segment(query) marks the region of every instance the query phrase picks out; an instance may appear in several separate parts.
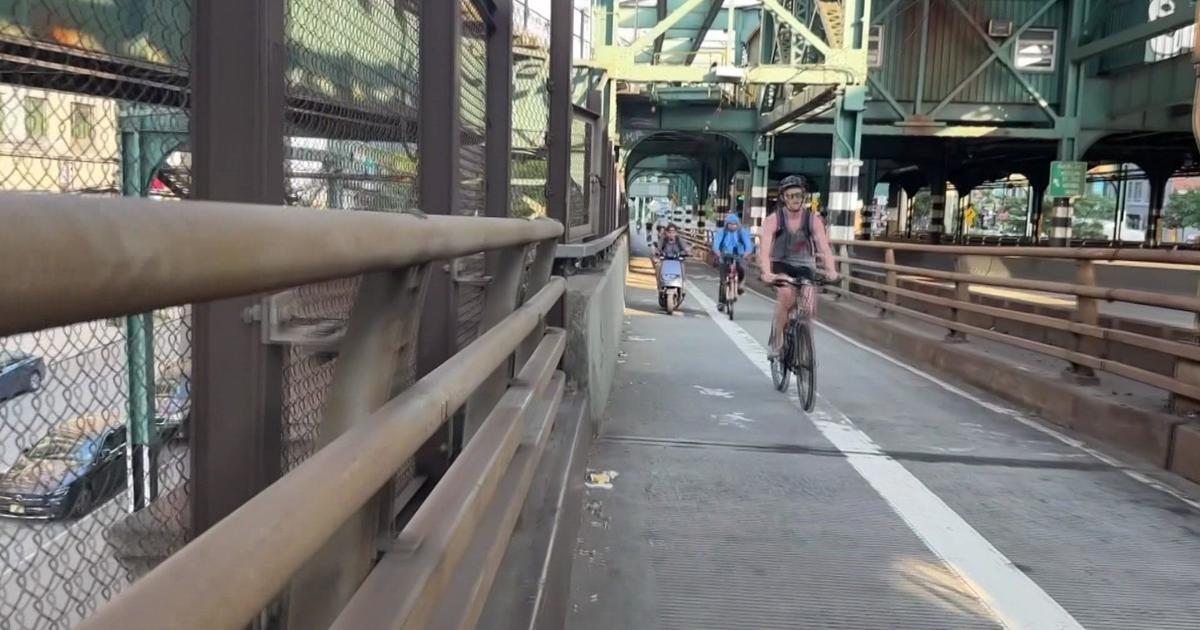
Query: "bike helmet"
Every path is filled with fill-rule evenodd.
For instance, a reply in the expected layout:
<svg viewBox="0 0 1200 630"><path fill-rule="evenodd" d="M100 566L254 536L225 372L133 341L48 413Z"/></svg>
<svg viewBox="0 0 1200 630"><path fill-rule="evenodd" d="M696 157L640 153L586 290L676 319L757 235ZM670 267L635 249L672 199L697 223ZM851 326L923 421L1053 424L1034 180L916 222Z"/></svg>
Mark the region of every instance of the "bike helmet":
<svg viewBox="0 0 1200 630"><path fill-rule="evenodd" d="M779 185L779 192L781 194L790 189L798 188L806 192L809 190L808 180L802 175L792 175L784 178Z"/></svg>

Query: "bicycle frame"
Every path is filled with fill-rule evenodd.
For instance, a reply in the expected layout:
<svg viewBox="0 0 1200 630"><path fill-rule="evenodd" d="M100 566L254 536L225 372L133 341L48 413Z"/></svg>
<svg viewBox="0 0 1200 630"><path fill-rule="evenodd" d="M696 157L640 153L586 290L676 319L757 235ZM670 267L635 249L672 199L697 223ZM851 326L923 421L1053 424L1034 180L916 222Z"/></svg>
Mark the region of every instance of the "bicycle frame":
<svg viewBox="0 0 1200 630"><path fill-rule="evenodd" d="M777 279L774 283L776 287L787 285L794 287L798 290L797 296L788 314L788 324L798 318L809 319L812 314L807 312L807 307L804 303L803 296L804 286L818 287L823 283L806 278L795 279L790 277L785 278Z"/></svg>
<svg viewBox="0 0 1200 630"><path fill-rule="evenodd" d="M736 299L736 294L739 282L738 278L737 257L728 255L722 256L722 265L727 269L726 274L723 280L732 291L726 290L726 299L730 298L729 293L733 293L733 299Z"/></svg>

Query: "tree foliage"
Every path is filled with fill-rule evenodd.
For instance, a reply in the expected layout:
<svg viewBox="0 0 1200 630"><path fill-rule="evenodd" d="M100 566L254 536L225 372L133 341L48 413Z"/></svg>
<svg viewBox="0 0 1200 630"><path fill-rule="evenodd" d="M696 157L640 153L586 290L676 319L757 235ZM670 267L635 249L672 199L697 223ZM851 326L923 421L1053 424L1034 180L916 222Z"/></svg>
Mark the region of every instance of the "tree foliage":
<svg viewBox="0 0 1200 630"><path fill-rule="evenodd" d="M1164 216L1164 226L1168 229L1200 228L1200 189L1177 191L1172 194L1166 205Z"/></svg>
<svg viewBox="0 0 1200 630"><path fill-rule="evenodd" d="M1103 239L1111 237L1110 230L1105 226L1104 221L1115 222L1116 199L1108 197L1089 194L1075 200L1072 218L1072 237L1079 239ZM1054 214L1053 198L1048 196L1043 199L1043 207L1041 219L1041 230L1043 234L1052 234L1052 222Z"/></svg>
<svg viewBox="0 0 1200 630"><path fill-rule="evenodd" d="M930 192L926 190L922 190L915 195L913 199L913 220L926 218L931 215L932 201L932 197Z"/></svg>

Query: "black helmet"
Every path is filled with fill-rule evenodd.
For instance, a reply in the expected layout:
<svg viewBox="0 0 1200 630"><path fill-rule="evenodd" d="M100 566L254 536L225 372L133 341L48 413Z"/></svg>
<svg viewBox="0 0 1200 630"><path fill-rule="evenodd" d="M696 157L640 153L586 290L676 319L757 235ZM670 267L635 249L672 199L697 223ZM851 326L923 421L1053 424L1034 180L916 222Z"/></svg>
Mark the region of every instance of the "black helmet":
<svg viewBox="0 0 1200 630"><path fill-rule="evenodd" d="M779 190L780 194L789 189L798 188L806 192L809 190L808 180L802 175L792 175L784 178L779 185Z"/></svg>

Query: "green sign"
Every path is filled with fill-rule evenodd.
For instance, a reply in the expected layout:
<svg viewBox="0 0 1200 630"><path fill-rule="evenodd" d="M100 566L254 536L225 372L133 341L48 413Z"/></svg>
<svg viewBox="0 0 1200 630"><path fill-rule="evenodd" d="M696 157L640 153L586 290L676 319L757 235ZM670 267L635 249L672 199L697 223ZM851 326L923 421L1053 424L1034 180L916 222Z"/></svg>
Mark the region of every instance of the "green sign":
<svg viewBox="0 0 1200 630"><path fill-rule="evenodd" d="M1066 162L1056 161L1051 163L1050 181L1048 191L1049 197L1079 197L1084 194L1086 185L1087 162Z"/></svg>

